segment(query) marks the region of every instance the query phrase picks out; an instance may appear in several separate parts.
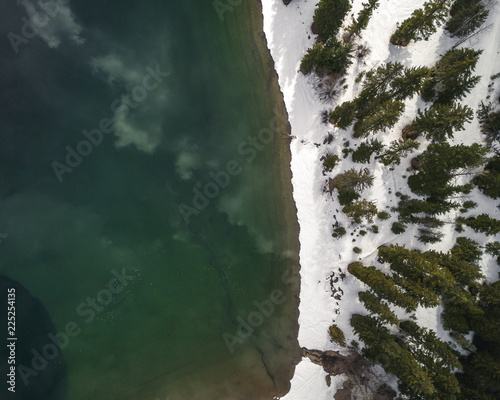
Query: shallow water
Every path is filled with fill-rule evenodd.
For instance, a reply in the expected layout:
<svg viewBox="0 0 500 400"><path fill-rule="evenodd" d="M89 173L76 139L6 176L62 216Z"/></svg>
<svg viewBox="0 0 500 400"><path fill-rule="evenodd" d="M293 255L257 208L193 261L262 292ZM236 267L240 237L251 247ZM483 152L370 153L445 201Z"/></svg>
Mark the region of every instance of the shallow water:
<svg viewBox="0 0 500 400"><path fill-rule="evenodd" d="M221 21L211 1L90 2L70 2L71 15L61 8L49 28L20 46L16 55L7 41L2 42L0 130L0 233L9 234L0 244L0 272L18 281L42 302L59 334L68 336L62 351L67 366L68 392L60 399L257 399L285 393L300 352L296 341L297 247L296 224L283 134L287 128L270 60L262 38L258 2L246 2L225 12ZM25 9L10 3L2 17L2 38L10 32L20 33ZM115 132L94 136L90 151L82 130L91 131L110 119ZM74 150L88 155L68 157ZM61 40L56 49L53 38Z"/></svg>

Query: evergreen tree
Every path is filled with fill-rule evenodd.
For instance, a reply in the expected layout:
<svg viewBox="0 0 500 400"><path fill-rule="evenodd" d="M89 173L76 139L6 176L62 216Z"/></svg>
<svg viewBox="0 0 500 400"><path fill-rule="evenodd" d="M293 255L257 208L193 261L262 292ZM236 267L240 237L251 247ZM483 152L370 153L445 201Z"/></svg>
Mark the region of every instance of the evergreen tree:
<svg viewBox="0 0 500 400"><path fill-rule="evenodd" d="M409 312L416 310L418 303L415 299L406 295L401 289L397 287L393 280L389 278L382 272L373 266L365 267L360 262L355 262L349 266L349 272L361 281L370 287L373 292L382 298L396 305L405 309Z"/></svg>
<svg viewBox="0 0 500 400"><path fill-rule="evenodd" d="M485 6L481 0L455 0L450 9L451 18L446 24L445 28L449 31L452 36L457 36L464 37L476 31L484 22L489 15L489 11Z"/></svg>
<svg viewBox="0 0 500 400"><path fill-rule="evenodd" d="M358 13L357 19L353 20L347 29L349 35L347 38L348 43L354 35L360 36L361 31L365 29L371 17L374 10L379 7L379 0L368 0L368 3L362 3L363 9Z"/></svg>
<svg viewBox="0 0 500 400"><path fill-rule="evenodd" d="M487 214L482 214L474 218L473 217L465 219L461 217L457 219L457 222L462 223L470 227L476 232L481 232L487 235L495 235L500 233L500 220L492 218Z"/></svg>
<svg viewBox="0 0 500 400"><path fill-rule="evenodd" d="M378 104L371 114L357 121L354 125L354 131L353 136L356 138L366 136L372 133L390 128L394 126L403 112L404 110L404 103L400 101L388 100L379 104Z"/></svg>
<svg viewBox="0 0 500 400"><path fill-rule="evenodd" d="M478 243L471 239L466 237L458 237L454 246L451 250L451 255L454 257L472 264L476 263L480 260L482 256L482 252L479 248Z"/></svg>
<svg viewBox="0 0 500 400"><path fill-rule="evenodd" d="M490 242L485 245L485 252L490 255L496 257L500 257L500 242L496 241L492 242Z"/></svg>
<svg viewBox="0 0 500 400"><path fill-rule="evenodd" d="M477 286L478 280L484 278L480 270L479 265L472 263L457 256L450 254L441 254L439 263L442 267L447 269L453 276L456 281L460 284L465 287L470 287ZM457 251L455 246L455 251Z"/></svg>
<svg viewBox="0 0 500 400"><path fill-rule="evenodd" d="M374 178L370 171L366 168L358 170L353 168L338 175L334 178L334 186L341 192L360 192L365 189L373 185Z"/></svg>
<svg viewBox="0 0 500 400"><path fill-rule="evenodd" d="M428 40L431 35L436 32L438 27L446 20L450 4L450 0L429 0L424 4L423 8L415 10L411 16L401 24L394 34L391 37L391 43L400 46L406 46L412 39L416 41L423 40Z"/></svg>
<svg viewBox="0 0 500 400"><path fill-rule="evenodd" d="M423 81L427 77L429 73L429 69L426 67L412 67L408 68L405 68L400 76L395 77L392 83L392 88L391 97L397 100L405 100L411 97L420 91Z"/></svg>
<svg viewBox="0 0 500 400"><path fill-rule="evenodd" d="M332 342L336 342L337 343L343 347L345 347L346 343L345 342L345 336L342 330L335 324L333 324L329 329L330 339Z"/></svg>
<svg viewBox="0 0 500 400"><path fill-rule="evenodd" d="M403 194L396 210L399 212L401 221L411 223L418 223L423 222L423 219L431 216L444 214L453 209L459 207L459 203L454 203L449 201L437 198L417 199L413 199ZM415 216L414 214L425 214L426 217ZM433 225L433 227L439 227L439 225L437 226Z"/></svg>
<svg viewBox="0 0 500 400"><path fill-rule="evenodd" d="M355 332L364 344L362 355L378 363L388 372L397 376L401 398L424 400L497 400L500 396L500 282L478 284L483 277L477 264L481 254L476 243L468 238L459 238L451 251L445 254L432 251L423 253L406 249L400 245L379 248L379 261L389 263L391 268L390 277L374 267L365 267L359 262L351 264L347 270L371 288L369 292L360 292L359 297L371 315L367 316L356 315L350 320ZM411 312L412 308L404 305L409 299L413 307L429 300L428 295L441 295L443 307L442 319L443 326L462 347L471 353L462 357L447 343L439 339L433 331L422 327L412 320L399 320L388 305L388 301ZM491 248L494 254L500 254L500 244L493 242ZM473 347L463 337L473 331ZM385 324L393 325L390 332Z"/></svg>
<svg viewBox="0 0 500 400"><path fill-rule="evenodd" d="M484 171L474 179L474 182L483 193L488 196L495 199L500 197L500 156L496 156L492 157L486 165Z"/></svg>
<svg viewBox="0 0 500 400"><path fill-rule="evenodd" d="M350 218L357 223L361 223L363 218L370 220L377 214L377 207L373 203L363 199L355 202L351 204L345 206L342 211Z"/></svg>
<svg viewBox="0 0 500 400"><path fill-rule="evenodd" d="M371 291L365 291L358 294L360 300L371 315L377 314L382 322L394 325L399 325L399 320L392 310L390 308L389 304L381 299L374 293Z"/></svg>
<svg viewBox="0 0 500 400"><path fill-rule="evenodd" d="M373 153L378 154L384 147L382 143L376 139L371 140L366 142L361 143L359 147L353 152L352 157L352 161L359 163L369 163Z"/></svg>
<svg viewBox="0 0 500 400"><path fill-rule="evenodd" d="M411 152L419 148L420 144L413 140L409 140L399 139L399 140L391 142L390 146L377 158L386 166L393 165L399 165L401 157L405 157Z"/></svg>
<svg viewBox="0 0 500 400"><path fill-rule="evenodd" d="M399 378L399 390L410 399L426 399L434 393L435 389L432 381L428 374L422 366L408 350L398 344L395 336L390 334L389 330L381 324L379 320L370 316L364 316L356 315L351 321L354 331L365 345L362 352L364 356L380 364L387 372L392 373Z"/></svg>
<svg viewBox="0 0 500 400"><path fill-rule="evenodd" d="M464 48L460 49L449 50L436 64L430 71L429 76L423 83L422 88L422 96L425 101L434 101L440 103L448 103L457 99L461 100L480 80L480 76L472 76L473 69L474 70L482 50L477 51L471 49Z"/></svg>
<svg viewBox="0 0 500 400"><path fill-rule="evenodd" d="M461 360L463 367L463 373L458 375L462 390L462 400L471 399L492 400L500 398L500 280L491 284L486 283L482 287L479 293L479 297L477 304L481 311L473 315L469 320L471 323L470 329L475 332L473 342L477 350Z"/></svg>
<svg viewBox="0 0 500 400"><path fill-rule="evenodd" d="M318 5L314 13L313 19L319 36L323 41L325 41L330 38L334 38L342 25L344 18L351 8L351 4L349 0L321 0Z"/></svg>
<svg viewBox="0 0 500 400"><path fill-rule="evenodd" d="M394 364L391 368L386 370L395 374L400 380L398 387L399 391L407 398L412 399L431 399L436 390L429 373L421 366L412 354L405 349L398 346L398 357L394 360Z"/></svg>
<svg viewBox="0 0 500 400"><path fill-rule="evenodd" d="M491 146L496 147L498 153L498 146L500 139L500 111L495 112L493 109L493 105L490 103L485 105L482 101L477 114L480 124L481 132L485 135L487 143Z"/></svg>
<svg viewBox="0 0 500 400"><path fill-rule="evenodd" d="M464 365L464 371L457 376L461 380L462 392L462 400L478 399L481 400L498 400L500 397L500 353L498 350L498 344L495 349L478 351L470 355Z"/></svg>
<svg viewBox="0 0 500 400"><path fill-rule="evenodd" d="M330 114L330 122L335 125L340 129L347 129L352 123L354 119L357 107L356 101L347 101L336 107Z"/></svg>
<svg viewBox="0 0 500 400"><path fill-rule="evenodd" d="M472 330L484 341L496 346L496 349L500 351L500 280L493 283L486 283L481 287L477 304L481 307L482 313L473 317L472 322Z"/></svg>
<svg viewBox="0 0 500 400"><path fill-rule="evenodd" d="M340 160L340 159L339 155L329 153L324 156L320 158L320 161L323 161L323 173L330 172L332 171Z"/></svg>
<svg viewBox="0 0 500 400"><path fill-rule="evenodd" d="M460 391L458 381L452 372L456 369L460 369L461 365L458 360L457 355L451 347L446 343L437 338L435 332L418 326L414 321L405 320L401 322L400 326L405 346L412 355L420 364L424 366L432 382L435 389L434 394L430 398L451 400L456 399ZM440 362L435 362L437 358Z"/></svg>
<svg viewBox="0 0 500 400"><path fill-rule="evenodd" d="M382 97L382 101L390 99L393 91L392 88L392 84L395 79L402 76L405 69L401 63L397 62L390 62L377 68L377 69L368 71L364 80L361 93L359 97L363 99L378 99Z"/></svg>
<svg viewBox="0 0 500 400"><path fill-rule="evenodd" d="M472 169L482 165L487 150L475 142L472 146L461 145L451 146L447 143L429 145L427 149L419 158L421 165L418 173L409 177L408 183L412 191L417 194L430 196L440 198L444 198L454 193L461 192L468 193L471 189L470 184L464 185L450 185L451 178L462 175L472 175Z"/></svg>
<svg viewBox="0 0 500 400"><path fill-rule="evenodd" d="M443 368L450 372L461 368L456 352L452 349L448 343L444 342L437 337L434 331L421 327L415 322L410 320L406 320L400 322L400 329L404 336L404 341L406 346L412 354L414 354L418 360L430 370L435 369L436 365L435 361L436 357L440 360L439 364L439 368Z"/></svg>
<svg viewBox="0 0 500 400"><path fill-rule="evenodd" d="M340 205L346 206L351 204L355 201L361 197L359 194L353 191L339 191L338 198L337 196Z"/></svg>
<svg viewBox="0 0 500 400"><path fill-rule="evenodd" d="M301 63L300 69L303 74L308 74L314 70L318 76L339 74L343 74L345 70L352 62L352 45L349 44L345 45L340 42L335 38L331 38L324 44L320 42L316 43L313 47L308 50Z"/></svg>
<svg viewBox="0 0 500 400"><path fill-rule="evenodd" d="M404 100L411 97L420 90L423 81L427 76L429 72L428 67L414 67L406 68L399 62L390 62L366 73L362 91L359 97L363 99L370 100L377 99L381 102L391 99L396 100Z"/></svg>
<svg viewBox="0 0 500 400"><path fill-rule="evenodd" d="M439 294L456 283L450 272L439 264L439 258L432 253L421 253L413 250L409 250L402 246L396 246L392 245L378 249L379 259L390 264L394 281L400 286L406 289L411 288L414 296L418 296L418 293L429 288L428 298L419 300L422 305L431 307L435 305L439 304Z"/></svg>
<svg viewBox="0 0 500 400"><path fill-rule="evenodd" d="M477 304L475 299L469 291L457 285L445 292L442 298L444 309L442 315L443 325L444 329L466 334L471 330L471 323L474 318L480 318L484 314L481 309Z"/></svg>
<svg viewBox="0 0 500 400"><path fill-rule="evenodd" d="M431 244L440 242L443 236L441 232L434 230L430 228L425 227L423 228L419 228L419 233L418 240L423 243L426 244L432 243Z"/></svg>
<svg viewBox="0 0 500 400"><path fill-rule="evenodd" d="M463 106L457 103L453 102L448 104L436 104L422 112L418 109L418 114L415 120L411 125L413 132L420 135L425 133L426 137L434 142L444 142L448 138L453 138L453 131L460 131L464 129L464 123L472 121L474 114L472 110L467 106Z"/></svg>
<svg viewBox="0 0 500 400"><path fill-rule="evenodd" d="M341 129L345 129L351 125L356 118L357 122L355 126L355 135L366 135L370 132L391 127L396 123L404 108L402 101L412 96L420 90L423 79L428 75L428 68L422 67L404 68L400 62L384 64L374 70L367 72L360 95L354 100L336 107L330 114L330 122L334 124Z"/></svg>

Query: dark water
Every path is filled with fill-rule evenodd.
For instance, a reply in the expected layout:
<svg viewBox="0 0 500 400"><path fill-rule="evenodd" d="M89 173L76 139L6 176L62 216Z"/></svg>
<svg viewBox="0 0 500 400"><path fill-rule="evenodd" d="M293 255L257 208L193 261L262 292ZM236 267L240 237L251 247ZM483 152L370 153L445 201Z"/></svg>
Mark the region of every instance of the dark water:
<svg viewBox="0 0 500 400"><path fill-rule="evenodd" d="M64 363L68 389L37 399L246 399L269 398L286 390L293 363L297 361L295 288L290 277L296 269L296 243L286 164L283 151L284 116L275 116L278 102L268 59L257 31L258 2L247 1L225 12L221 21L211 1L61 1L44 21L31 1L2 1L0 48L0 234L0 273L23 284L27 298L39 299L45 326L36 317L19 319L25 336L56 329L63 348L55 360ZM36 35L23 26L27 14L41 21ZM22 352L38 351L43 356L44 344L39 342ZM240 327L251 318L255 328ZM43 385L30 376L27 385Z"/></svg>

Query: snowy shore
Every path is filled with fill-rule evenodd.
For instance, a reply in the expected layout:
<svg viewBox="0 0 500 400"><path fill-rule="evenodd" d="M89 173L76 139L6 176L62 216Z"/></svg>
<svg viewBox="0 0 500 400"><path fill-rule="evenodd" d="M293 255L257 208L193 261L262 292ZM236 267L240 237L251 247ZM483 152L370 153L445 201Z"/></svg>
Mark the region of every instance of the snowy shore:
<svg viewBox="0 0 500 400"><path fill-rule="evenodd" d="M326 179L354 166L361 167L346 157L328 176L323 176L320 158L328 152L342 156L343 142L348 141L355 146L362 141L352 138L351 131L342 131L321 122L321 112L353 98L360 90L355 78L362 71L367 71L380 64L397 61L406 66L431 66L457 41L443 34L442 28L427 41L412 43L404 49L390 45L389 39L397 24L410 16L413 11L423 5L424 0L408 0L397 6L389 0L381 1L361 39L355 42L371 48L368 56L359 62L355 60L346 77L347 90L341 92L339 97L327 103L320 101L315 89L314 78L299 73L299 64L307 49L313 45L316 37L310 31L317 0L294 0L286 7L281 0L263 0L264 29L279 78L292 129L291 154L292 180L300 227L301 292L300 296L299 345L309 349L342 351L340 347L329 340L328 327L335 323L345 332L347 344L354 339L350 325L352 313L367 313L356 297L362 284L347 273L347 265L357 259L369 263L375 258L377 248L383 244L403 244L410 248L448 251L459 234L450 226L443 230L444 236L442 242L426 247L415 238L415 227L411 227L402 235L393 234L390 227L396 216L392 215L390 220L379 223L380 233L376 235L371 232L363 236L353 231L337 200L324 194L322 189ZM464 101L473 109L486 97L490 76L500 71L500 6L496 3L484 25L491 25L486 32L460 46L484 50L474 74L482 76L481 80ZM331 387L327 386L323 369L304 358L296 369L289 394L283 400L331 399L344 380L342 376L333 377ZM375 176L375 184L364 196L369 200L374 200L380 212L398 204L395 192L409 193L405 175L411 155L393 172L375 161L366 165ZM398 123L391 131L376 136L386 144L400 137L402 128L415 118L417 109L425 104L416 96L406 102L406 110ZM417 316L420 323L437 331L439 337L447 338L447 333L439 326L440 307L433 309L418 309ZM482 142L476 118L464 131L456 133L453 143ZM480 204L475 213L487 212L496 219L500 217L494 201L483 196L475 188L471 198ZM484 255L482 264L483 272L488 279L495 280L497 265L490 256ZM336 219L347 228L348 234L340 240L334 240L331 235ZM362 0L354 0L347 21L361 9ZM483 245L486 238L468 231L467 235ZM329 133L335 138L331 144L322 144ZM354 245L363 250L359 255L353 253ZM422 151L428 143L420 138Z"/></svg>

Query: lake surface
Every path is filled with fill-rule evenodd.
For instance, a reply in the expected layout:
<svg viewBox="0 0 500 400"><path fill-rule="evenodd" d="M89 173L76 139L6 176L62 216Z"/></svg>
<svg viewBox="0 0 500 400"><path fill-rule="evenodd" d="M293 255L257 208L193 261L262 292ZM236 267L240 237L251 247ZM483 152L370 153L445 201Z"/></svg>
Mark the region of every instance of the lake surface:
<svg viewBox="0 0 500 400"><path fill-rule="evenodd" d="M52 367L37 369L31 364L34 353L48 359L51 334L60 339L60 353L55 360L65 365L65 388L37 400L147 399L269 399L286 391L301 353L297 343L298 247L297 223L291 193L286 116L263 35L259 1L249 1L217 11L212 1L61 1L38 26L36 35L23 28L23 17L37 18L29 0L20 3L2 1L1 31L0 126L0 273L19 283L29 294L19 307L38 299L49 319L41 328L36 318L23 318L19 341L22 352L17 379L19 400L28 400L26 385L42 385L28 371L42 375ZM43 332L47 331L47 343L28 339ZM19 370L21 360L27 369Z"/></svg>

